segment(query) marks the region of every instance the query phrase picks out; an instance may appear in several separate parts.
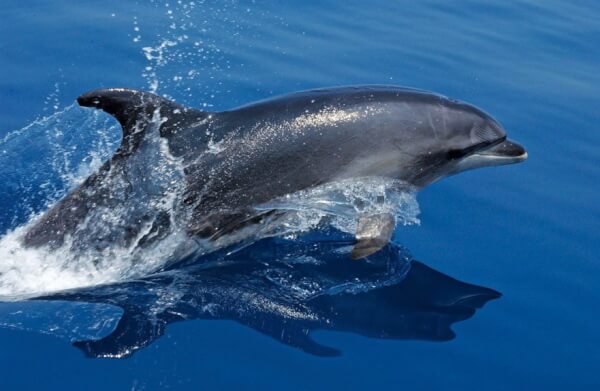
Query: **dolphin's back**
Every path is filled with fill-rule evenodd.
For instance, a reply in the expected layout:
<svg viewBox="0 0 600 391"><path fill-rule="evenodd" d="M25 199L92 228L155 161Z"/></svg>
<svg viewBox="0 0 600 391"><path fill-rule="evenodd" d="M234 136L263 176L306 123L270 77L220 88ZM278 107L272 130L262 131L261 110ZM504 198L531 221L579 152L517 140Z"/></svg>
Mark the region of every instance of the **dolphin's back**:
<svg viewBox="0 0 600 391"><path fill-rule="evenodd" d="M223 152L203 155L196 163L197 170L191 173L190 192L203 195L205 200L200 206L204 214L210 210L256 204L326 182L360 176L369 176L376 172L381 176L388 174L393 177L398 168L398 150L403 148L408 140L404 139L403 128L420 126L425 111L439 108L445 97L418 90L396 87L367 86L314 90L277 97L215 114L208 128ZM422 126L422 133L432 132L427 126ZM425 140L434 138L432 134L422 134ZM389 173L381 166L389 162Z"/></svg>
<svg viewBox="0 0 600 391"><path fill-rule="evenodd" d="M443 99L449 99L444 96L439 94L420 89L398 86L370 85L362 86L351 86L323 88L301 91L277 96L253 102L224 112L243 112L278 109L281 111L292 109L300 105L304 105L312 101L334 105L357 103L363 103L366 101L377 101L396 100L401 99L407 102L414 102L419 101L431 103Z"/></svg>

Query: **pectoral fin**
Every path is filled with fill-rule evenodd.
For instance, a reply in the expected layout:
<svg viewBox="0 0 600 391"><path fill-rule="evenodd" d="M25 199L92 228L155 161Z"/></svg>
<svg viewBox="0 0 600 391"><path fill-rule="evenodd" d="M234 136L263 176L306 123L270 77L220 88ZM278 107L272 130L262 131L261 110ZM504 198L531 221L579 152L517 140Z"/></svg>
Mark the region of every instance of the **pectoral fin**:
<svg viewBox="0 0 600 391"><path fill-rule="evenodd" d="M381 214L363 215L359 217L357 224L356 237L357 242L352 251L351 255L352 259L360 259L370 255L376 252L386 245L390 240L395 227L395 218L392 214L386 213Z"/></svg>

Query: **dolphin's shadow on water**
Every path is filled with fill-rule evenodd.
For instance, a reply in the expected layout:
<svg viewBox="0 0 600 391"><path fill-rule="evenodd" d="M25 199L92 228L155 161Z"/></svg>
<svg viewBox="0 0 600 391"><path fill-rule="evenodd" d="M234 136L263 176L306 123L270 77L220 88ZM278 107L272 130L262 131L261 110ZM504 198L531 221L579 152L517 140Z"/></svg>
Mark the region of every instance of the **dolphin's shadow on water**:
<svg viewBox="0 0 600 391"><path fill-rule="evenodd" d="M317 343L310 337L313 330L333 330L350 332L374 338L446 341L456 337L451 328L452 323L468 319L489 300L497 298L501 295L494 290L458 281L410 258L409 251L392 243L366 260L351 261L348 253L353 241L320 241L305 237L294 240L265 239L232 254L224 252L211 254L213 267L202 266L197 262L183 262L165 271L139 280L58 293L37 299L110 304L122 308L124 312L115 329L106 337L96 340L77 341L73 343L91 357L125 357L145 347L163 335L168 324L179 321L198 319L223 319L234 320L286 344L318 356L339 356L340 351Z"/></svg>

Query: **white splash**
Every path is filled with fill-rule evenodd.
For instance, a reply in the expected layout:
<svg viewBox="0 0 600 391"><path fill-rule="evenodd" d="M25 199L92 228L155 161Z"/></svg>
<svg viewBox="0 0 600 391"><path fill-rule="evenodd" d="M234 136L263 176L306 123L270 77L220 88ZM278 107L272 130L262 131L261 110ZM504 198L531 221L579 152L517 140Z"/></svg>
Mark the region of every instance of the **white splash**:
<svg viewBox="0 0 600 391"><path fill-rule="evenodd" d="M161 119L156 117L156 128L149 129L150 137L145 138L134 158L128 159L124 170L110 174L103 185L111 190L111 197L120 197L117 202L106 200L98 202L73 233L68 234L60 247L51 249L46 247L33 248L22 246L23 235L43 216L40 208L35 213L30 199L24 198L21 207L30 212L28 221L0 237L0 296L34 295L46 292L113 282L145 275L158 268L170 259L185 255L189 250L190 240L179 224L186 221L185 212L179 208L183 173L180 162L171 156L165 141L158 136ZM72 108L39 121L2 140L0 144L7 152L0 157L0 164L6 172L0 173L4 179L12 169L28 180L23 189L6 189L17 194L21 191L42 193L44 188L54 188L45 193L45 205L49 207L72 186L80 183L108 157L105 151L92 150L78 155L79 160L72 154L69 142L62 143L67 135L85 130L78 127L89 120L97 128L97 111ZM20 162L11 155L23 149L21 145L32 146L51 153L42 160L48 161L45 182L26 176L29 167L14 167ZM155 232L153 225L156 219L169 217L168 232ZM127 241L122 240L132 225L138 227L137 236ZM98 145L77 139L78 146ZM140 240L145 240L148 245L140 246ZM111 146L109 156L115 148Z"/></svg>
<svg viewBox="0 0 600 391"><path fill-rule="evenodd" d="M41 293L61 290L84 286L96 285L119 280L121 273L121 262L115 262L107 267L99 268L93 263L74 259L68 244L54 251L44 248L28 248L23 246L21 241L22 237L28 229L30 224L26 224L8 233L0 239L0 257L2 261L0 265L0 299L20 298L23 296L34 296Z"/></svg>

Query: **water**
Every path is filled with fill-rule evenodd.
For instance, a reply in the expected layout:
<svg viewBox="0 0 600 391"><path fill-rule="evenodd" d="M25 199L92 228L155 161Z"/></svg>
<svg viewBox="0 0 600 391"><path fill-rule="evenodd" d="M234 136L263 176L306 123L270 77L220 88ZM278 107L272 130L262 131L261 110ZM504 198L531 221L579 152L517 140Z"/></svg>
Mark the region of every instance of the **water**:
<svg viewBox="0 0 600 391"><path fill-rule="evenodd" d="M430 389L598 389L599 335L596 310L600 304L597 236L600 228L597 109L599 105L600 7L591 2L427 2L308 2L147 2L135 4L109 1L101 4L46 3L8 4L3 7L0 70L2 160L0 196L0 229L13 231L95 169L115 148L121 132L110 117L71 106L76 96L92 88L119 86L153 90L191 106L219 111L284 92L324 86L351 84L400 84L431 90L472 102L494 115L514 138L527 147L530 159L522 165L475 170L442 181L418 193L418 209L401 209L420 223L398 228L393 246L366 269L335 267L348 237L332 232L282 243L273 238L232 254L211 255L231 269L226 278L186 263L128 285L109 285L64 293L49 300L0 303L0 389L99 389L284 388L300 389L400 387ZM40 273L29 281L35 287L51 281L61 288L67 280ZM298 328L309 331L314 345L291 337ZM88 359L84 356L107 356L136 351L128 359ZM74 273L74 287L88 284L89 273ZM268 273L252 265L266 260L272 262ZM70 341L106 341L100 344L71 346ZM303 243L321 240L316 250ZM130 316L117 325L124 310ZM310 305L296 306L310 296ZM215 300L205 296L221 292Z"/></svg>

